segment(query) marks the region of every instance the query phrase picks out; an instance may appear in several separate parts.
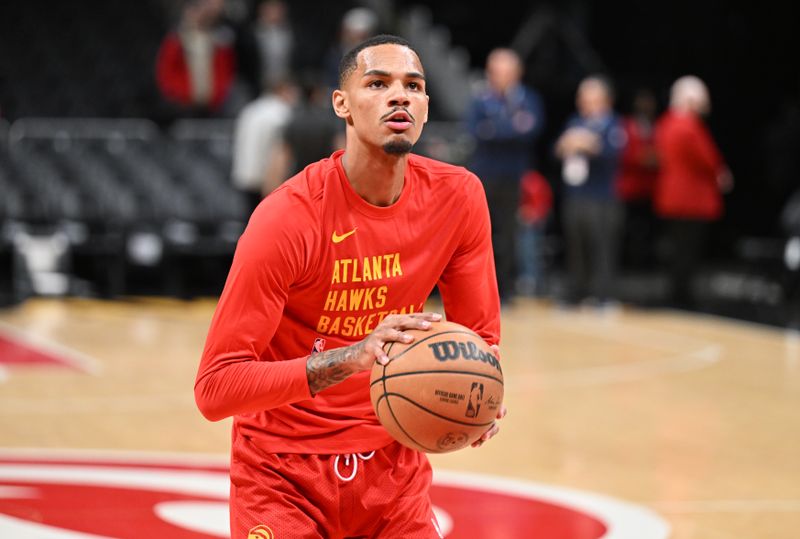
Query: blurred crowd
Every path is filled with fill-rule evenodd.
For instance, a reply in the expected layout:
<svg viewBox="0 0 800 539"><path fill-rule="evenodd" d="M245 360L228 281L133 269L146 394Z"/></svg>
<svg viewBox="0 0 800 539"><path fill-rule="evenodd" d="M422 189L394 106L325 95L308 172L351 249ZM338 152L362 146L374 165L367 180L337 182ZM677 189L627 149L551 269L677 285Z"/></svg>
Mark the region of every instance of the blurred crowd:
<svg viewBox="0 0 800 539"><path fill-rule="evenodd" d="M566 121L550 151L561 165L559 177L548 182L538 170L531 151L544 127L545 111L536 90L522 85L523 64L513 50L497 48L488 55L485 87L476 95L466 122L477 144L470 166L484 181L491 214L500 297L507 302L519 293L538 295L547 279L541 248L543 233L553 212L552 182L558 182L566 280L558 299L567 304L589 303L603 307L613 305L618 301L620 267L644 271L660 264L668 274L667 304L682 308L693 308L692 280L694 270L702 264L709 225L723 215L723 194L733 188L732 176L703 119L710 111L711 101L707 87L697 76L682 76L671 85L669 106L661 115L653 90L637 90L628 114L622 116L615 112L615 89L608 75L588 75L578 85L575 96L575 113ZM657 253L656 244L665 246Z"/></svg>
<svg viewBox="0 0 800 539"><path fill-rule="evenodd" d="M714 248L714 223L722 219L731 201L741 201L748 180L752 191L753 171L741 170L740 188L729 198L734 178L706 123L718 79L707 83L690 74L656 87L615 86L615 74L573 66L555 81L555 66L532 63L529 53L488 42L486 59L477 58L456 77L460 65L456 49L429 26L417 26L416 40L431 39L420 48L428 71L432 118L416 151L468 167L482 180L490 209L499 292L506 304L521 296L549 297L568 305L612 306L635 295L625 291L632 275L659 275L657 299L678 307L695 307L694 282ZM329 4L275 0L157 0L139 14L142 20L118 27L121 41L142 37L123 74L110 61L102 66L118 79L75 77L49 100L28 90L3 94L6 107L0 109L9 119L39 115L147 117L165 130L185 119L222 119L232 137L231 152L217 163L228 173L219 180L243 199L247 214L282 181L343 146L344 125L331 111L330 93L338 84L338 63L345 52L363 39L379 33L407 34L410 11L394 6L392 0L364 0ZM794 103L769 124L764 140L763 179L787 201L779 220L783 229L800 239L800 195L790 196L796 189L798 107ZM116 0L111 8L101 1L90 12L110 18L129 4ZM800 269L800 241L787 244L787 267ZM102 40L116 43L110 25L97 23L110 32ZM85 26L65 24L68 30L86 34ZM86 48L74 67L93 57ZM166 12L171 16L169 29L162 24ZM143 37L143 28L156 33ZM77 20L89 28L92 21ZM40 37L51 34L49 25Z"/></svg>
<svg viewBox="0 0 800 539"><path fill-rule="evenodd" d="M234 157L231 177L234 185L244 193L252 210L261 198L309 163L327 156L343 145L344 128L334 115L330 105L330 93L338 84L338 62L349 48L381 30L381 21L377 10L366 7L354 7L344 13L335 39L316 62L304 61L299 53L306 38L292 24L289 14L290 4L283 0L260 0L252 4L243 4L238 21L231 18L231 3L224 0L189 0L179 4L176 26L163 38L156 61L156 81L169 119L194 118L236 117Z"/></svg>
<svg viewBox="0 0 800 539"><path fill-rule="evenodd" d="M475 146L466 165L483 180L491 215L498 282L502 301L511 301L515 296L551 294L548 263L543 253L546 232L558 214L566 278L557 299L569 304L613 305L617 300L620 269L647 270L658 264L667 270L671 305L692 307L691 275L704 256L709 224L723 216L723 193L732 188L732 177L703 119L712 106L708 89L701 79L686 75L673 83L667 108L662 114L653 89L637 90L625 117L615 112L615 90L611 78L603 73L583 78L575 92L575 110L550 148L544 150L561 164L560 178L545 178L536 160L547 118L545 102L536 90L523 84L523 62L514 50L498 47L487 56L485 75L463 120ZM291 5L283 0L257 1L250 17L233 23L226 14L224 0L191 0L182 4L176 27L163 38L156 63L159 91L177 117L236 116L232 181L248 198L251 209L286 178L342 146L342 127L331 112L329 92L337 86L338 61L349 48L371 35L387 30L376 10L361 5L344 12L337 36L316 65L298 65L297 54L302 38L289 22Z"/></svg>

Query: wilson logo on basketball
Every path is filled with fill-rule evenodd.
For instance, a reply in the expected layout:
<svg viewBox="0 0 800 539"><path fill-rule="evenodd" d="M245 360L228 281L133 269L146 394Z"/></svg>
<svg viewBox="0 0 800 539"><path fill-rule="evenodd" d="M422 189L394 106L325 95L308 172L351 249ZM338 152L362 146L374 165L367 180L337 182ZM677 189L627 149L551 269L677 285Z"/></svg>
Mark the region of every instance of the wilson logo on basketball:
<svg viewBox="0 0 800 539"><path fill-rule="evenodd" d="M275 539L275 535L270 528L264 525L259 525L252 528L248 533L248 539Z"/></svg>
<svg viewBox="0 0 800 539"><path fill-rule="evenodd" d="M472 342L461 342L450 340L448 341L442 341L428 344L428 346L437 360L442 362L461 359L470 360L475 360L487 363L502 373L499 361L492 355L478 348L476 344Z"/></svg>

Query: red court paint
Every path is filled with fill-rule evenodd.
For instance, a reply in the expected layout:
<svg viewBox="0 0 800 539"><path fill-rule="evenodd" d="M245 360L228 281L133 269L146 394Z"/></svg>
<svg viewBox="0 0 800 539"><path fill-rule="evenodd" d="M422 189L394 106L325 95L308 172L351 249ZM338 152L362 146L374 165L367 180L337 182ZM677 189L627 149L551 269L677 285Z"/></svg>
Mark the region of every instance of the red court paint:
<svg viewBox="0 0 800 539"><path fill-rule="evenodd" d="M19 341L17 341L0 334L0 365L11 366L52 365L72 367L71 364L58 356L36 348Z"/></svg>
<svg viewBox="0 0 800 539"><path fill-rule="evenodd" d="M227 537L228 468L224 461L197 458L190 455L153 456L146 454L28 452L0 450L0 536L18 539L96 539L100 538L207 539ZM470 539L476 537L507 539L542 537L550 539L666 539L669 529L663 521L647 509L606 497L556 487L487 476L448 472L435 472L432 497L446 539Z"/></svg>
<svg viewBox="0 0 800 539"><path fill-rule="evenodd" d="M77 370L81 372L96 373L100 370L97 362L87 356L56 343L26 334L9 326L1 325L0 330L0 375L14 368L52 368ZM4 377L0 376L0 381Z"/></svg>

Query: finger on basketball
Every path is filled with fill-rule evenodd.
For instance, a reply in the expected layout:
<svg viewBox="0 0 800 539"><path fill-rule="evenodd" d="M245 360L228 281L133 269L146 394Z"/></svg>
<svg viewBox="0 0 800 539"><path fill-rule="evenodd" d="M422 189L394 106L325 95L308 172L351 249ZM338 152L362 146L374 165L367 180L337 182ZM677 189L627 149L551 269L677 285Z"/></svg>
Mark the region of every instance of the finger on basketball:
<svg viewBox="0 0 800 539"><path fill-rule="evenodd" d="M404 315L398 315L397 322L403 326L403 329L430 329L430 322L438 322L442 320L442 315L438 313L428 312L423 312L419 313L411 313Z"/></svg>
<svg viewBox="0 0 800 539"><path fill-rule="evenodd" d="M383 348L387 344L393 342L398 342L406 344L413 342L414 338L411 334L405 332L398 328L385 328L380 335Z"/></svg>
<svg viewBox="0 0 800 539"><path fill-rule="evenodd" d="M382 323L383 326L401 330L417 329L426 330L430 329L431 323L441 320L441 315L434 313L412 313L403 315L391 315L386 317Z"/></svg>
<svg viewBox="0 0 800 539"><path fill-rule="evenodd" d="M472 444L472 447L478 448L484 443L496 435L499 431L499 426L495 423L492 427L481 436L477 441Z"/></svg>
<svg viewBox="0 0 800 539"><path fill-rule="evenodd" d="M386 353L383 345L386 344L382 342L378 342L373 346L372 352L374 356L376 361L382 365L386 365L390 360L389 356Z"/></svg>
<svg viewBox="0 0 800 539"><path fill-rule="evenodd" d="M375 358L378 363L382 365L385 365L389 363L390 359L386 352L387 345L396 342L407 344L411 343L414 339L413 335L408 334L396 329L386 328L382 337L376 345L375 350ZM379 335L375 335L377 339Z"/></svg>
<svg viewBox="0 0 800 539"><path fill-rule="evenodd" d="M431 328L431 322L436 322L441 321L442 317L440 313L424 312L422 313L414 313L407 315L407 319L403 321L407 325L402 329L418 329L427 330Z"/></svg>

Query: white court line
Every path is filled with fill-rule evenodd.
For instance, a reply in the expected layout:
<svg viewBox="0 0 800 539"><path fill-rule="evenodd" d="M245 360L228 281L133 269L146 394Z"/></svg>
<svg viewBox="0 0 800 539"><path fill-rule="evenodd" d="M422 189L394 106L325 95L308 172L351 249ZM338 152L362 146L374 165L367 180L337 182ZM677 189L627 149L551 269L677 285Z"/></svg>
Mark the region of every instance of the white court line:
<svg viewBox="0 0 800 539"><path fill-rule="evenodd" d="M59 462L66 460L79 464L119 464L142 463L147 465L171 467L177 464L195 466L206 468L218 468L227 472L230 461L229 454L197 453L180 453L165 451L146 451L102 449L47 448L35 447L5 448L0 447L0 460L30 460L33 456L39 464L51 461Z"/></svg>
<svg viewBox="0 0 800 539"><path fill-rule="evenodd" d="M13 517L9 515L0 514L0 528L4 533L3 538L24 539L114 539L107 536L102 536L73 531L52 527L44 524Z"/></svg>
<svg viewBox="0 0 800 539"><path fill-rule="evenodd" d="M609 341L671 351L685 351L687 346L696 347L701 347L713 344L720 345L717 341L692 337L671 331L649 328L643 328L631 323L627 323L617 318L608 319L599 317L583 316L568 317L563 314L548 317L543 321L562 331L597 337Z"/></svg>
<svg viewBox="0 0 800 539"><path fill-rule="evenodd" d="M723 346L713 341L704 340L662 330L636 327L625 323L616 318L605 318L558 313L543 320L555 330L641 348L648 348L672 354L668 357L573 369L549 373L539 372L516 376L505 384L509 390L545 389L571 387L582 387L627 382L677 373L689 372L709 367L722 359Z"/></svg>
<svg viewBox="0 0 800 539"><path fill-rule="evenodd" d="M681 514L688 513L780 513L784 512L793 513L800 513L800 499L743 499L739 500L710 500L654 502L647 504L663 513Z"/></svg>
<svg viewBox="0 0 800 539"><path fill-rule="evenodd" d="M54 415L84 413L128 413L164 410L170 408L192 408L196 405L192 394L186 393L151 395L146 394L100 397L60 397L56 399L46 399L38 398L32 399L12 398L2 399L2 407L0 407L0 416L11 416L23 414L36 415Z"/></svg>
<svg viewBox="0 0 800 539"><path fill-rule="evenodd" d="M102 365L97 359L39 335L25 331L10 325L4 322L0 322L0 334L10 339L44 351L54 356L61 361L79 370L92 375L98 375L102 370Z"/></svg>
<svg viewBox="0 0 800 539"><path fill-rule="evenodd" d="M570 387L583 387L627 382L656 377L663 375L689 372L706 368L721 360L721 351L719 347L712 345L704 348L664 358L568 370L551 373L531 373L515 376L505 383L508 390L546 389Z"/></svg>

